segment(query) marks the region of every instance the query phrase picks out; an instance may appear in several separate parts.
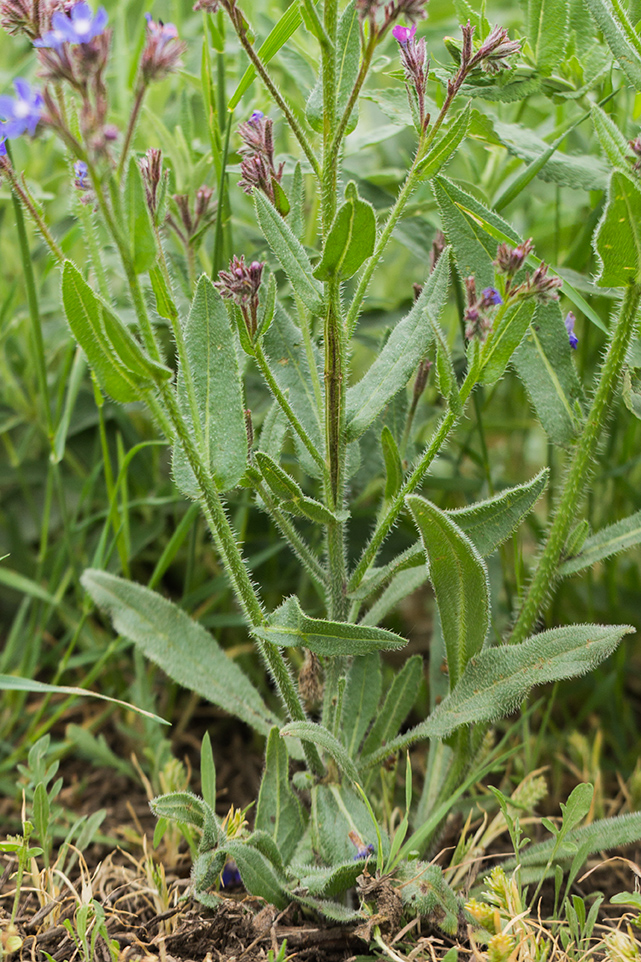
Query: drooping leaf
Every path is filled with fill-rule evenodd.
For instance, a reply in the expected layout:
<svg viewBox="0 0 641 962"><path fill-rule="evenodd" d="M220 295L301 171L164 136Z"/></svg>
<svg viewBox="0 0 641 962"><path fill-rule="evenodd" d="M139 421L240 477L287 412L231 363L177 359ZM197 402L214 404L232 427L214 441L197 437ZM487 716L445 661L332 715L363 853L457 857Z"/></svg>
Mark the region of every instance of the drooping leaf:
<svg viewBox="0 0 641 962"><path fill-rule="evenodd" d="M175 681L245 722L265 736L279 720L265 705L259 693L234 661L227 657L210 633L170 601L142 586L99 570L87 569L82 576L81 582L96 604L110 615L115 630L136 644L140 650Z"/></svg>
<svg viewBox="0 0 641 962"><path fill-rule="evenodd" d="M641 190L632 178L618 171L613 171L608 192L608 202L601 220L595 234L595 250L602 265L597 280L598 287L624 287L631 282L639 283L641 279Z"/></svg>
<svg viewBox="0 0 641 962"><path fill-rule="evenodd" d="M281 854L285 865L289 862L299 842L305 828L305 821L301 804L291 788L289 777L289 759L285 740L280 736L278 728L274 727L270 732L267 743L265 761L265 768L260 788L256 812L255 828L266 832L272 836Z"/></svg>
<svg viewBox="0 0 641 962"><path fill-rule="evenodd" d="M489 626L489 585L486 567L479 553L471 541L448 515L420 496L409 496L407 502L419 530L428 560L431 580L435 593L446 647L451 691L455 690L469 660L483 648Z"/></svg>
<svg viewBox="0 0 641 962"><path fill-rule="evenodd" d="M304 249L288 225L274 206L260 191L256 190L254 194L255 209L260 227L270 247L282 266L295 292L314 315L320 313L322 305L322 287L313 276L310 261Z"/></svg>
<svg viewBox="0 0 641 962"><path fill-rule="evenodd" d="M298 600L295 596L291 596L269 616L266 626L256 629L256 635L281 647L305 647L317 654L327 656L348 655L363 655L376 650L395 649L403 647L407 644L407 640L389 630L321 619L309 618L301 609Z"/></svg>
<svg viewBox="0 0 641 962"><path fill-rule="evenodd" d="M0 691L19 691L36 693L41 695L60 694L95 698L113 703L165 725L172 723L155 714L138 707L130 703L88 689L71 686L52 685L32 679L9 674L0 674Z"/></svg>
<svg viewBox="0 0 641 962"><path fill-rule="evenodd" d="M560 445L566 444L575 438L581 430L583 421L583 393L573 362L567 334L558 302L537 306L529 331L512 357L512 362L519 376L525 385L540 421L551 442Z"/></svg>
<svg viewBox="0 0 641 962"><path fill-rule="evenodd" d="M246 470L248 453L242 389L234 338L228 314L221 297L207 276L203 275L199 281L184 330L187 370L179 366L177 390L181 412L204 465L221 491L235 487ZM175 480L182 491L190 497L199 498L200 491L191 467L180 443L175 442L173 464Z"/></svg>
<svg viewBox="0 0 641 962"><path fill-rule="evenodd" d="M363 744L362 754L368 754L395 737L405 719L413 707L423 675L423 667L422 658L418 655L414 655L407 660L400 671L396 674L387 694L383 704L376 716L374 723Z"/></svg>
<svg viewBox="0 0 641 962"><path fill-rule="evenodd" d="M337 277L343 280L347 279L357 272L364 262L373 253L376 237L376 219L373 206L359 197L354 182L350 181L345 190L346 202L338 209L324 245L321 260L314 272L314 277L321 281L327 280L331 277Z"/></svg>
<svg viewBox="0 0 641 962"><path fill-rule="evenodd" d="M124 189L123 202L123 210L125 219L126 233L132 257L134 270L137 274L147 271L154 263L156 259L156 244L140 170L136 158L132 157L129 163Z"/></svg>
<svg viewBox="0 0 641 962"><path fill-rule="evenodd" d="M546 76L550 75L563 57L564 49L564 40L567 33L569 18L569 0L528 0L527 9L527 36L534 55L534 59L539 72Z"/></svg>
<svg viewBox="0 0 641 962"><path fill-rule="evenodd" d="M617 4L617 11L609 0L586 0L586 4L597 26L602 33L613 54L630 83L637 91L641 91L641 54L638 37L633 27L622 8L622 4Z"/></svg>
<svg viewBox="0 0 641 962"><path fill-rule="evenodd" d="M382 676L379 652L373 652L368 655L356 657L352 661L348 672L344 695L340 731L350 756L355 757L365 734L379 704L382 686Z"/></svg>
<svg viewBox="0 0 641 962"><path fill-rule="evenodd" d="M571 557L562 563L559 569L559 574L564 577L586 569L594 564L640 543L641 543L641 510L632 515L602 529L587 539L575 557Z"/></svg>
<svg viewBox="0 0 641 962"><path fill-rule="evenodd" d="M470 661L456 688L438 706L426 720L380 749L361 759L361 765L368 768L379 763L388 755L404 749L414 742L427 738L445 738L462 725L494 721L508 714L518 707L531 688L537 685L582 675L592 670L615 650L622 638L636 629L629 626L574 625L542 632L517 645L504 645L483 650Z"/></svg>
<svg viewBox="0 0 641 962"><path fill-rule="evenodd" d="M330 755L337 765L339 770L350 782L358 782L358 772L354 763L348 754L345 748L329 730L322 725L309 721L302 722L291 722L280 730L281 737L293 737L303 740L311 741Z"/></svg>
<svg viewBox="0 0 641 962"><path fill-rule="evenodd" d="M417 167L417 171L424 179L431 179L437 175L453 156L465 137L469 127L471 115L471 101L464 108L456 118L440 135L432 146L424 159Z"/></svg>
<svg viewBox="0 0 641 962"><path fill-rule="evenodd" d="M339 54L336 65L336 114L337 120L341 118L345 110L358 73L360 57L360 37L359 14L355 0L350 0L342 14L338 23L336 50ZM323 78L321 70L317 83L311 93L306 106L307 121L316 132L323 132ZM354 107L347 129L348 134L357 126L357 111Z"/></svg>
<svg viewBox="0 0 641 962"><path fill-rule="evenodd" d="M409 313L395 328L380 354L360 381L348 390L346 403L349 439L353 440L361 435L393 397L405 386L418 364L425 356L429 345L432 328L437 322L446 300L449 280L449 255L445 250L426 283L420 296Z"/></svg>

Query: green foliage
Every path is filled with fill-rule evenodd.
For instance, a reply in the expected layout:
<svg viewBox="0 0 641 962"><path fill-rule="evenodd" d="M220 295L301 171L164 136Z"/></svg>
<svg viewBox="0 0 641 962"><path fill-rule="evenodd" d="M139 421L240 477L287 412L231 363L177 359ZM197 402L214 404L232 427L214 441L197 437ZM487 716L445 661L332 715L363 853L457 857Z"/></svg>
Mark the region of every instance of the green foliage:
<svg viewBox="0 0 641 962"><path fill-rule="evenodd" d="M369 256L373 253L376 234L376 221L373 206L359 198L355 184L352 180L345 188L346 201L338 210L324 246L320 262L314 272L314 277L323 282L334 276L344 281L354 275Z"/></svg>
<svg viewBox="0 0 641 962"><path fill-rule="evenodd" d="M641 236L639 232L639 219L641 215L641 191L635 182L627 175L614 170L610 181L606 211L596 233L596 250L601 263L601 268L596 284L605 287L624 287L629 284L641 282Z"/></svg>

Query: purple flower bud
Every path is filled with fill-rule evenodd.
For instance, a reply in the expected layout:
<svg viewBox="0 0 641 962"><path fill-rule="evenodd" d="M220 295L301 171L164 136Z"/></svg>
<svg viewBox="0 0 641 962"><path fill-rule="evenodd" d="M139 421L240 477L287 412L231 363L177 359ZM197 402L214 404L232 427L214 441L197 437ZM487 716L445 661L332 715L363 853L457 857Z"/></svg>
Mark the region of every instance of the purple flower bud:
<svg viewBox="0 0 641 962"><path fill-rule="evenodd" d="M259 292L262 280L262 275L265 264L254 260L248 267L244 261L244 256L238 257L234 255L227 271L219 271L219 280L213 284L224 298L233 300L240 308L250 336L254 336L257 330L259 297Z"/></svg>
<svg viewBox="0 0 641 962"><path fill-rule="evenodd" d="M6 95L0 96L0 116L4 118L0 131L0 136L4 139L10 139L20 135L27 131L33 137L37 125L42 116L43 106L43 98L39 91L32 89L29 83L20 77L13 82L17 97L13 98Z"/></svg>
<svg viewBox="0 0 641 962"><path fill-rule="evenodd" d="M414 37L416 33L416 26L414 23L411 28L397 24L392 30L392 34L402 47L406 46Z"/></svg>
<svg viewBox="0 0 641 962"><path fill-rule="evenodd" d="M79 160L74 163L73 167L75 176L75 181L74 181L76 188L82 191L86 191L90 189L90 185L87 180L88 174L88 167L85 161Z"/></svg>
<svg viewBox="0 0 641 962"><path fill-rule="evenodd" d="M223 888L242 884L242 880L237 865L233 860L229 859L226 863L221 874L221 885Z"/></svg>
<svg viewBox="0 0 641 962"><path fill-rule="evenodd" d="M483 288L480 304L481 309L486 309L491 306L495 306L503 304L503 298L497 289L492 287Z"/></svg>
<svg viewBox="0 0 641 962"><path fill-rule="evenodd" d="M565 327L568 334L570 347L576 350L578 346L578 338L574 332L574 327L576 320L575 315L571 311L567 313L564 321Z"/></svg>

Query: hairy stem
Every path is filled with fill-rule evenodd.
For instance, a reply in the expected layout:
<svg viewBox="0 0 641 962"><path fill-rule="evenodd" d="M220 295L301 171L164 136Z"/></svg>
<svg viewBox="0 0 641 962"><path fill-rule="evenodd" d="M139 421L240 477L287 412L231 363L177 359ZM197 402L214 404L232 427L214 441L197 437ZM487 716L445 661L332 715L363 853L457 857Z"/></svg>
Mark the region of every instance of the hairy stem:
<svg viewBox="0 0 641 962"><path fill-rule="evenodd" d="M594 460L611 408L629 345L636 328L636 319L641 297L641 285L632 283L626 289L621 308L601 371L598 386L583 430L577 442L567 476L554 512L546 543L540 556L509 640L512 644L522 642L534 628L545 600L558 576L558 568L569 532L576 521L577 512L586 492Z"/></svg>
<svg viewBox="0 0 641 962"><path fill-rule="evenodd" d="M120 157L117 170L117 174L119 181L123 174L138 119L147 89L147 83L141 83L137 90L131 115L130 116Z"/></svg>

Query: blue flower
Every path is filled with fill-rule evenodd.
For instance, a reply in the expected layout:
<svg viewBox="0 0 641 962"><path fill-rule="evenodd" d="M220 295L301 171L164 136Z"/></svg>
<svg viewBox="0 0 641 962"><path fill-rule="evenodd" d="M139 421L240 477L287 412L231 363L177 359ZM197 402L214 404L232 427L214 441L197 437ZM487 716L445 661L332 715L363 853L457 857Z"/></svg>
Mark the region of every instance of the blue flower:
<svg viewBox="0 0 641 962"><path fill-rule="evenodd" d="M578 346L578 338L574 332L574 327L576 320L575 316L570 310L567 314L564 321L566 330L568 334L570 347L576 350Z"/></svg>
<svg viewBox="0 0 641 962"><path fill-rule="evenodd" d="M492 287L486 287L482 292L481 304L480 305L483 310L489 307L503 304L503 299L498 290Z"/></svg>
<svg viewBox="0 0 641 962"><path fill-rule="evenodd" d="M242 881L240 873L236 864L233 860L228 859L221 874L221 884L222 888L240 885Z"/></svg>
<svg viewBox="0 0 641 962"><path fill-rule="evenodd" d="M74 163L73 167L75 176L75 186L80 190L85 191L90 189L90 185L87 181L88 173L88 168L87 163L81 160L79 160Z"/></svg>
<svg viewBox="0 0 641 962"><path fill-rule="evenodd" d="M43 99L39 91L32 89L29 83L20 77L13 82L17 97L13 98L7 95L0 96L0 116L5 119L0 128L0 136L3 140L13 138L22 134L27 130L32 137L41 117L43 109Z"/></svg>
<svg viewBox="0 0 641 962"><path fill-rule="evenodd" d="M78 44L88 43L103 32L108 20L108 14L102 6L94 16L88 4L82 0L72 7L68 16L59 11L54 13L51 20L52 29L46 33L41 39L35 41L34 45L38 47L52 47L58 50L63 43Z"/></svg>
<svg viewBox="0 0 641 962"><path fill-rule="evenodd" d="M366 859L373 855L375 851L373 843L369 843L361 848L360 846L357 852L353 859L354 861Z"/></svg>
<svg viewBox="0 0 641 962"><path fill-rule="evenodd" d="M6 156L7 155L7 151L6 144L4 139L3 137L0 141L0 157Z"/></svg>

